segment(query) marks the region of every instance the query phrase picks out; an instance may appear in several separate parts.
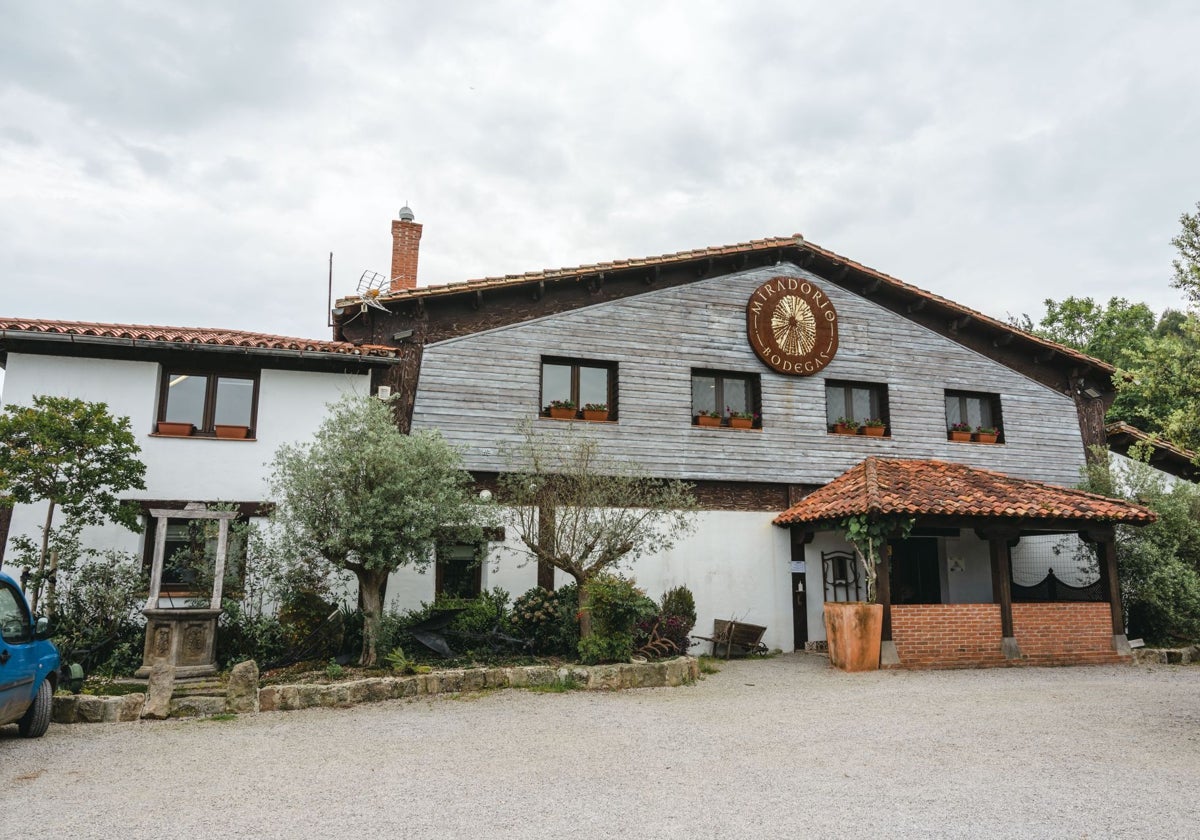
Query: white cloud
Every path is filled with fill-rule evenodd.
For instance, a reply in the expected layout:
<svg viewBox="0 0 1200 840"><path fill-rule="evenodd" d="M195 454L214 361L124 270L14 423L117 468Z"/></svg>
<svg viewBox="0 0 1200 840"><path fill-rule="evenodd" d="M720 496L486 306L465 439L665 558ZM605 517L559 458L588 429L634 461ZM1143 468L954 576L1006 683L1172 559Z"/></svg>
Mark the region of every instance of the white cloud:
<svg viewBox="0 0 1200 840"><path fill-rule="evenodd" d="M128 4L16 4L0 34L0 311L16 315L235 327L324 336L327 252L335 251L335 293L351 292L362 269L388 269L390 218L408 201L424 224L421 281L444 282L802 232L814 242L993 315L1038 311L1043 297L1123 295L1161 308L1179 301L1167 283L1176 218L1200 198L1194 146L1200 131L1196 54L1200 17L1190 4L1011 4L997 9L959 4L681 3L373 3L350 9L320 3Z"/></svg>

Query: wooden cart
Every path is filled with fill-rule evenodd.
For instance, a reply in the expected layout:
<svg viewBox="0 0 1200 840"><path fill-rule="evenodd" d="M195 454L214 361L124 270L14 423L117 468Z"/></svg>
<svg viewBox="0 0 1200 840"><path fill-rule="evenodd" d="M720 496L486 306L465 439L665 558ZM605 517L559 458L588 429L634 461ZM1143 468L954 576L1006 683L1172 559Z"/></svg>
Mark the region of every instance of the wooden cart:
<svg viewBox="0 0 1200 840"><path fill-rule="evenodd" d="M712 637L693 636L693 638L712 642L712 656L723 655L726 660L734 655L743 656L755 653L765 653L769 650L761 641L767 627L737 621L716 619L714 623Z"/></svg>

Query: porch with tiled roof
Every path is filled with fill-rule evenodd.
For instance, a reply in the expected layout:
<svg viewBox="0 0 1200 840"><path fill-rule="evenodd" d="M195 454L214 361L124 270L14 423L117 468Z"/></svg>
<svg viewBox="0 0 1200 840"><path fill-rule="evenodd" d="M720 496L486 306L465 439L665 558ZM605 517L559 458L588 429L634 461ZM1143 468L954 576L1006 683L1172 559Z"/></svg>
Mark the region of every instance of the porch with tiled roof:
<svg viewBox="0 0 1200 840"><path fill-rule="evenodd" d="M800 552L817 531L839 529L847 516L912 517L914 527L966 530L988 544L993 596L990 603L892 604L889 562L879 563L878 599L884 610L882 665L886 667L980 667L1019 664L1070 664L1119 661L1128 654L1117 574L1114 527L1118 524L1143 525L1155 521L1155 513L1141 506L1087 492L945 461L889 459L869 457L776 517L774 524L792 529ZM1011 550L1023 536L1075 533L1096 548L1103 602L1013 603Z"/></svg>

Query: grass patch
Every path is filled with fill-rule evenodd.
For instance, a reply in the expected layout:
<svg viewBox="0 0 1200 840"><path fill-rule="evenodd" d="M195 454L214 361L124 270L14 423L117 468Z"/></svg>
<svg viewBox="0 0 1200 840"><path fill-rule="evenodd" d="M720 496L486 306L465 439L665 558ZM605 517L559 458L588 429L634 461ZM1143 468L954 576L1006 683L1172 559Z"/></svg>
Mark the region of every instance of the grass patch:
<svg viewBox="0 0 1200 840"><path fill-rule="evenodd" d="M206 721L227 721L234 720L238 717L237 714L231 713L222 713L220 714L213 715L200 719Z"/></svg>
<svg viewBox="0 0 1200 840"><path fill-rule="evenodd" d="M698 664L699 670L702 675L707 675L719 673L721 668L717 667L718 660L711 656L702 654L698 658Z"/></svg>
<svg viewBox="0 0 1200 840"><path fill-rule="evenodd" d="M527 690L537 693L564 693L580 689L582 686L573 679L569 678L564 680L542 685L529 686Z"/></svg>

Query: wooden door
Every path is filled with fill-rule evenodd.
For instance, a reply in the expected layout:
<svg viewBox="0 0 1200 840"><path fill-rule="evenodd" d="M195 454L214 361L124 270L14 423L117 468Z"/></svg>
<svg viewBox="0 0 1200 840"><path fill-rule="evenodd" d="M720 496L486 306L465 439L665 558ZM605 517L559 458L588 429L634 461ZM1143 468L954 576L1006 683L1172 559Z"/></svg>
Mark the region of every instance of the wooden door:
<svg viewBox="0 0 1200 840"><path fill-rule="evenodd" d="M808 639L808 633L805 582L805 574L800 572L791 573L792 589L794 633L794 645L797 650L803 650Z"/></svg>

